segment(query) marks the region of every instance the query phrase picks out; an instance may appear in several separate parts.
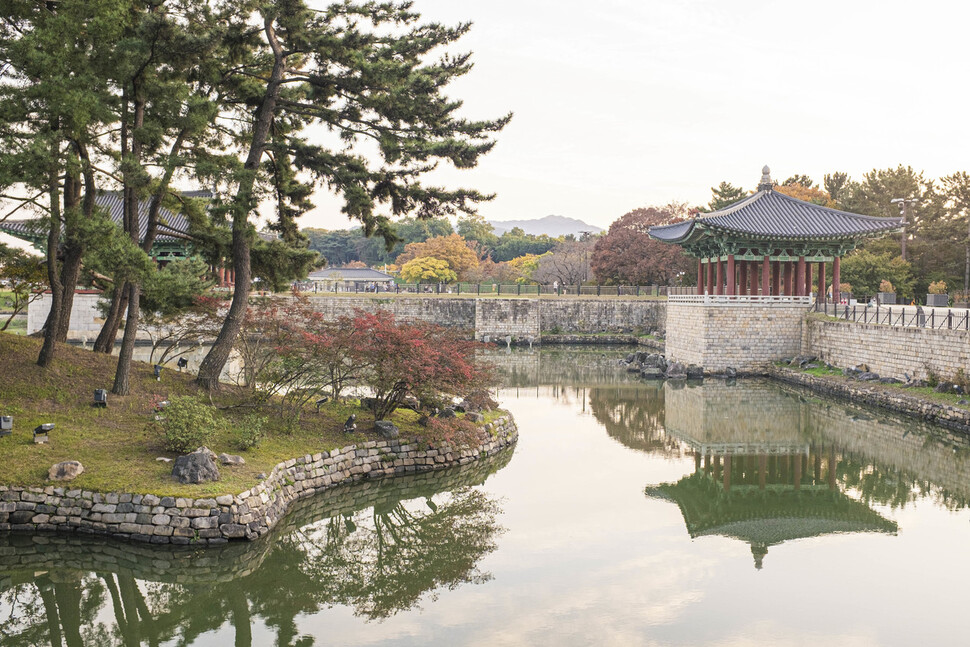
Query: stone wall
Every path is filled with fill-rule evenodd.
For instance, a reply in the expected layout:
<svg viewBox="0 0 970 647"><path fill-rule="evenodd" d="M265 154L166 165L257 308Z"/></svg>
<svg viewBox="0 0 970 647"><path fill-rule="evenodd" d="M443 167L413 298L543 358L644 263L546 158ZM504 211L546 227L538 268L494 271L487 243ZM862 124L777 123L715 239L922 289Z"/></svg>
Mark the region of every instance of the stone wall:
<svg viewBox="0 0 970 647"><path fill-rule="evenodd" d="M805 322L802 354L815 355L834 366L849 367L863 363L880 376L904 379L906 374L915 379L926 379L932 373L942 378L951 378L960 370L970 374L970 332L955 330L918 328L830 321L815 317L808 317Z"/></svg>
<svg viewBox="0 0 970 647"><path fill-rule="evenodd" d="M477 447L458 449L445 444L435 448L417 441L382 440L292 459L277 465L263 482L240 494L197 499L129 493L99 493L67 487L27 488L0 486L0 531L63 531L100 534L159 544L221 544L233 539L254 539L269 532L284 517L291 502L345 483L434 470L465 464L494 454L516 442L517 430L511 417L503 417L485 425L489 438Z"/></svg>
<svg viewBox="0 0 970 647"><path fill-rule="evenodd" d="M663 332L666 319L666 301L639 299L573 298L512 298L363 296L351 297L327 296L310 297L315 309L330 317L353 314L355 308L371 312L380 309L390 310L399 319L407 321L425 321L474 331L476 338L502 339L509 337L516 341L536 340L553 331L560 334L585 334L602 333L627 334L637 331L649 332L656 331Z"/></svg>
<svg viewBox="0 0 970 647"><path fill-rule="evenodd" d="M252 573L261 567L275 544L267 537L251 542L233 542L199 551L176 545L147 545L105 541L84 535L72 534L0 533L0 590L8 589L13 583L31 581L35 572L65 569L104 573L130 573L140 580L186 584L203 584L235 581ZM338 488L324 496L308 497L292 504L285 517L274 529L274 533L293 531L320 520L350 514L370 507L389 508L398 501L430 497L439 492L449 492L464 486L481 484L492 474L505 466L512 457L510 450L465 465L388 479L369 480L350 487Z"/></svg>
<svg viewBox="0 0 970 647"><path fill-rule="evenodd" d="M802 344L802 324L808 306L788 304L765 304L754 302L716 304L668 302L667 307L666 334L666 351L668 361L700 365L708 372L721 372L730 366L745 373L763 373L771 363L783 357L800 354Z"/></svg>
<svg viewBox="0 0 970 647"><path fill-rule="evenodd" d="M69 327L69 339L87 339L92 340L97 337L103 324L102 314L97 307L101 293L94 291L81 291L75 293ZM51 307L52 297L51 293L43 293L41 297L29 304L27 315L27 335L32 334L42 329L45 323Z"/></svg>

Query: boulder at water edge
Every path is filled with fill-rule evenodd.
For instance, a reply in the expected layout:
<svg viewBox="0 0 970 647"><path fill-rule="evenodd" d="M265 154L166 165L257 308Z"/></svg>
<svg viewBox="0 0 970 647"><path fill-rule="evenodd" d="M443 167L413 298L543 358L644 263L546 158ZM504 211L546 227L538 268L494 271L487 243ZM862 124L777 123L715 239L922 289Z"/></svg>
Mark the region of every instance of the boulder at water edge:
<svg viewBox="0 0 970 647"><path fill-rule="evenodd" d="M212 452L205 448L199 448L195 452L175 458L172 475L177 481L183 484L194 484L220 480L220 475Z"/></svg>

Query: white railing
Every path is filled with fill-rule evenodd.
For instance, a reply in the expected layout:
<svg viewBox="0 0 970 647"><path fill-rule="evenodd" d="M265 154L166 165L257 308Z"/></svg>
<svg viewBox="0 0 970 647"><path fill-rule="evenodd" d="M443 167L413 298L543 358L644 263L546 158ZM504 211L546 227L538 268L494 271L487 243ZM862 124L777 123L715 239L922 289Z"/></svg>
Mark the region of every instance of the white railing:
<svg viewBox="0 0 970 647"><path fill-rule="evenodd" d="M669 303L676 304L703 305L786 305L811 306L814 300L814 296L797 296L775 295L768 296L756 295L694 295L670 295L668 299Z"/></svg>

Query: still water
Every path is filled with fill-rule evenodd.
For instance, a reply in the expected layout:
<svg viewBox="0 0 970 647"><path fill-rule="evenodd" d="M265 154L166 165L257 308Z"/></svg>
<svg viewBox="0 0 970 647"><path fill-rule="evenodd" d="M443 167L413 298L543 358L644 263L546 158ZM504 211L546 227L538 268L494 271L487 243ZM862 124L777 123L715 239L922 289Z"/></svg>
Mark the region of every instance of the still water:
<svg viewBox="0 0 970 647"><path fill-rule="evenodd" d="M684 385L639 383L614 365L622 351L572 349L495 355L506 383L499 400L517 419L521 438L513 451L462 469L356 486L301 502L272 535L260 541L202 551L169 549L63 536L0 536L0 645L12 645L663 645L966 645L966 584L970 579L970 446L965 439L909 421L759 380Z"/></svg>

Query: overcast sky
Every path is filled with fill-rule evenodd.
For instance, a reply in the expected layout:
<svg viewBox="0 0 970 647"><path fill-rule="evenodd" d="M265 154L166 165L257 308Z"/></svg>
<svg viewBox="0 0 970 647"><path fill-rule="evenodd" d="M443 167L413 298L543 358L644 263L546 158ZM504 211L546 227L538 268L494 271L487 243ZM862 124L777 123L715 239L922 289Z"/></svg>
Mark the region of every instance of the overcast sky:
<svg viewBox="0 0 970 647"><path fill-rule="evenodd" d="M842 170L859 180L867 170L907 164L933 178L969 168L970 120L967 116L970 5L953 1L898 2L845 0L802 3L743 0L489 0L485 1L415 0L415 6L426 18L448 22L473 21L474 27L460 44L474 52L475 69L452 87L451 95L464 99L468 117L494 117L513 110L515 118L499 137L497 148L474 170L446 174L447 181L499 194L479 210L487 219L500 220L564 215L603 227L633 208L676 200L705 205L710 199L710 188L724 180L751 190L758 182L762 165L768 164L776 181L803 172L820 183L825 173ZM351 226L336 202L319 199L320 207L302 220L304 225L337 228Z"/></svg>

